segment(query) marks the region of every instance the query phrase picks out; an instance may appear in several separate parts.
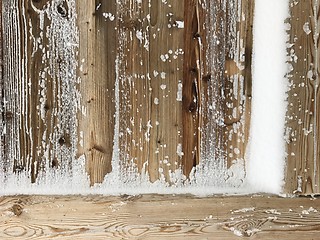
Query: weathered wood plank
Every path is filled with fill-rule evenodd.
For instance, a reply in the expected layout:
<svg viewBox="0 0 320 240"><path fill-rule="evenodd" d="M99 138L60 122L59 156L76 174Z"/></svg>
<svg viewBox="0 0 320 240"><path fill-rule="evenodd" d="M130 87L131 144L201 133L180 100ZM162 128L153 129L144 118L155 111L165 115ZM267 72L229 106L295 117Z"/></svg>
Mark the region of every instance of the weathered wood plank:
<svg viewBox="0 0 320 240"><path fill-rule="evenodd" d="M0 169L3 169L2 163L4 156L4 111L3 107L4 103L3 94L3 51L3 42L2 20L2 0L0 0Z"/></svg>
<svg viewBox="0 0 320 240"><path fill-rule="evenodd" d="M3 74L5 79L3 91L5 101L4 106L4 111L6 126L5 142L4 171L10 174L22 172L30 175L31 181L35 182L39 173L46 169L59 167L63 161L66 171L71 167L71 161L74 156L75 109L74 92L76 62L75 57L75 51L77 47L75 25L75 14L74 1L35 1L16 0L2 2L3 20L7 22L3 27L3 45L4 65Z"/></svg>
<svg viewBox="0 0 320 240"><path fill-rule="evenodd" d="M289 105L287 115L287 129L286 133L287 141L287 166L285 191L290 193L305 194L320 193L319 178L320 171L319 156L319 116L319 54L319 5L318 1L310 1L303 0L299 1L290 1L291 18L288 20L291 25L289 45L289 59L292 66L291 73L289 74L290 86L288 97Z"/></svg>
<svg viewBox="0 0 320 240"><path fill-rule="evenodd" d="M188 177L192 169L198 165L200 160L201 142L201 105L201 92L202 73L203 55L201 47L202 29L200 24L204 22L204 11L200 11L200 4L198 1L190 0L185 0L185 9L184 13L185 25L185 33L184 42L185 48L183 72L183 87L182 108L183 130L183 173Z"/></svg>
<svg viewBox="0 0 320 240"><path fill-rule="evenodd" d="M106 174L111 172L112 168L112 161L116 108L115 104L116 56L117 47L116 38L116 1L98 1L92 0L77 3L78 24L80 36L79 61L80 66L79 69L81 102L81 112L79 115L79 146L78 155L84 154L86 158L86 168L89 175L91 184L102 182Z"/></svg>
<svg viewBox="0 0 320 240"><path fill-rule="evenodd" d="M181 151L177 151L181 146L181 124L181 100L178 96L182 77L183 31L179 24L183 24L183 4L173 1L135 1L131 0L119 3L119 24L118 28L119 44L119 57L120 109L120 157L123 171L129 173L147 173L152 182L164 177L169 182L171 172L181 167Z"/></svg>
<svg viewBox="0 0 320 240"><path fill-rule="evenodd" d="M249 136L251 112L251 94L252 76L251 65L253 41L253 25L254 1L248 0L239 0L235 1L227 1L226 12L227 10L226 29L224 35L226 44L225 48L225 76L224 93L225 97L224 114L225 134L224 138L227 163L227 169L234 165L239 171L239 168L245 169L245 157ZM244 174L238 183L239 185L244 179ZM232 171L229 176L232 176Z"/></svg>
<svg viewBox="0 0 320 240"><path fill-rule="evenodd" d="M185 20L186 24L185 35L185 42L183 96L183 143L184 159L183 163L184 173L188 176L192 168L200 164L216 170L214 174L223 176L217 178L230 180L231 184L241 184L245 176L244 167L244 160L250 124L251 100L251 61L252 47L253 1L236 0L232 1L186 1ZM232 170L227 171L233 164L243 172L238 181L232 183L231 176L235 176Z"/></svg>
<svg viewBox="0 0 320 240"><path fill-rule="evenodd" d="M29 196L0 197L0 239L104 239L108 238L117 239L207 239L234 239L239 236L257 239L317 239L320 231L320 204L319 199L307 198L292 198L286 199L273 196L261 196L211 197L199 198L191 196L168 196L150 195L114 197L98 196L79 197L75 196L55 197Z"/></svg>

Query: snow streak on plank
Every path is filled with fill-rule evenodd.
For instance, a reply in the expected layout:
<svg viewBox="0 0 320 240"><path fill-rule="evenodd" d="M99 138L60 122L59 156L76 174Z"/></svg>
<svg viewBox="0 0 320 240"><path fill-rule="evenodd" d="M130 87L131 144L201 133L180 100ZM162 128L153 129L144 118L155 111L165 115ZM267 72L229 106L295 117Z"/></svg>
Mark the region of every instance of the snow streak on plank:
<svg viewBox="0 0 320 240"><path fill-rule="evenodd" d="M285 191L290 193L305 194L320 193L319 179L320 171L320 158L319 129L320 122L319 111L320 96L319 95L319 61L320 57L319 52L319 15L320 13L318 0L306 1L308 0L292 0L290 3L291 17L289 21L291 27L290 31L289 50L289 60L292 66L289 76L290 84L290 89L288 93L289 105L287 115L287 127L286 131L287 149L287 167Z"/></svg>
<svg viewBox="0 0 320 240"><path fill-rule="evenodd" d="M185 43L186 47L184 71L183 99L184 173L188 176L192 168L196 166L197 176L202 175L216 180L221 179L220 185L230 180L231 184L240 185L245 177L244 160L250 122L251 92L251 68L252 34L253 1L239 0L231 1L186 1L185 19L186 23ZM209 169L216 170L205 172Z"/></svg>
<svg viewBox="0 0 320 240"><path fill-rule="evenodd" d="M115 93L116 71L115 65L116 57L116 1L100 1L91 0L89 1L82 1L77 3L78 23L80 33L79 64L79 71L81 99L81 107L79 117L79 135L78 156L85 154L86 162L86 168L89 175L91 184L102 182L106 174L111 172L112 168L112 161L115 118Z"/></svg>
<svg viewBox="0 0 320 240"><path fill-rule="evenodd" d="M36 181L37 176L50 168L64 168L65 172L71 169L71 162L74 157L76 141L75 137L76 126L75 104L76 65L75 50L78 46L75 18L75 1L71 0L65 1L37 1L13 0L2 2L2 11L4 24L2 32L4 37L3 42L4 67L3 72L3 96L4 100L3 113L5 124L5 135L4 156L1 160L1 173L6 175L22 172L27 173L32 182Z"/></svg>
<svg viewBox="0 0 320 240"><path fill-rule="evenodd" d="M122 183L127 186L141 179L145 183L154 182L159 179L165 184L182 185L190 180L191 184L202 185L239 187L245 178L244 156L248 136L251 92L252 1L246 0L161 1L153 0L97 1L91 0L75 4L74 0L15 0L3 3L3 19L9 23L4 26L4 76L7 81L3 83L5 128L4 156L1 160L1 166L6 174L15 177L12 173L24 174L34 182L43 174L50 183L49 169L58 169L63 174L79 170L70 179L70 184L82 178L85 183L84 168L89 175L91 185L105 181L106 185ZM86 160L86 166L81 165Z"/></svg>

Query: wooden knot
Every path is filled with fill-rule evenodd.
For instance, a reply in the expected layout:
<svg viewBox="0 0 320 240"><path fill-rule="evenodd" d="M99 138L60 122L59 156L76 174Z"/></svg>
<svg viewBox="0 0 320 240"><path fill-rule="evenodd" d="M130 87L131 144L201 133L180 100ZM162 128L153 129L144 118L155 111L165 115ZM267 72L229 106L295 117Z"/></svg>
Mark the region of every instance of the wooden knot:
<svg viewBox="0 0 320 240"><path fill-rule="evenodd" d="M190 69L190 73L195 74L197 75L198 71L199 70L195 67L194 67Z"/></svg>
<svg viewBox="0 0 320 240"><path fill-rule="evenodd" d="M206 82L212 81L211 80L212 77L211 74L208 74L204 76L203 76L202 80Z"/></svg>
<svg viewBox="0 0 320 240"><path fill-rule="evenodd" d="M57 168L59 164L58 161L58 159L56 158L54 158L51 163L51 167L53 168Z"/></svg>
<svg viewBox="0 0 320 240"><path fill-rule="evenodd" d="M189 112L193 113L196 112L197 108L197 104L196 101L192 101L189 105L189 109L188 107Z"/></svg>
<svg viewBox="0 0 320 240"><path fill-rule="evenodd" d="M11 209L11 210L14 214L16 216L20 216L22 214L23 210L22 206L18 204L14 204Z"/></svg>
<svg viewBox="0 0 320 240"><path fill-rule="evenodd" d="M71 143L70 136L69 134L65 134L65 135L60 137L58 141L59 145L61 146L65 145L67 147L71 147Z"/></svg>
<svg viewBox="0 0 320 240"><path fill-rule="evenodd" d="M64 4L59 4L57 7L57 11L60 15L61 17L66 18L68 14L67 6L64 6L65 2Z"/></svg>

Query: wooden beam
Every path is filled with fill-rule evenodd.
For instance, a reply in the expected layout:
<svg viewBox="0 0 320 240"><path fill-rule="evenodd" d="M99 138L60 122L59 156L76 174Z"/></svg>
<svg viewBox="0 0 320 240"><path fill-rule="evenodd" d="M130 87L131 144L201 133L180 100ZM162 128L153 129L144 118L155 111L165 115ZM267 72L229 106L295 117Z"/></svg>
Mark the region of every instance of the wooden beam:
<svg viewBox="0 0 320 240"><path fill-rule="evenodd" d="M289 75L290 87L288 94L288 99L289 103L287 115L287 127L286 131L287 149L287 165L285 191L289 193L306 194L320 193L320 161L319 126L320 122L319 113L319 105L320 101L319 92L319 61L320 57L319 52L319 1L314 1L301 0L299 1L290 1L290 7L291 17L288 22L291 26L289 44L289 55L290 63L292 67Z"/></svg>
<svg viewBox="0 0 320 240"><path fill-rule="evenodd" d="M103 181L106 174L111 172L112 168L112 162L116 107L115 102L116 60L117 45L116 41L116 1L101 2L93 0L87 1L77 2L77 17L80 35L79 62L80 66L79 69L80 85L79 89L81 97L81 111L79 115L79 146L78 155L84 154L86 158L86 168L89 175L91 184L100 183Z"/></svg>
<svg viewBox="0 0 320 240"><path fill-rule="evenodd" d="M305 239L317 239L319 235L320 223L319 213L320 209L319 199L311 198L282 198L274 196L241 196L227 197L221 196L200 198L186 195L179 196L147 195L143 196L139 195L133 196L124 195L119 197L95 196L82 197L78 196L24 196L0 197L0 239L104 239L108 238L117 239L213 239L235 239L239 237L252 237L256 239L269 239L273 238L286 240Z"/></svg>

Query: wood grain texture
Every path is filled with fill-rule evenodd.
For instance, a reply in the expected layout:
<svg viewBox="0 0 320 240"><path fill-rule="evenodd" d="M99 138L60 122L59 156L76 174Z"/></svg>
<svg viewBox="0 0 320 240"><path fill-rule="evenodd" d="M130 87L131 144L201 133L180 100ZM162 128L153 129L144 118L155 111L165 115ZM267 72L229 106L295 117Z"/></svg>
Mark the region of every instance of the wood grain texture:
<svg viewBox="0 0 320 240"><path fill-rule="evenodd" d="M253 41L253 27L254 1L248 0L238 0L236 1L227 1L226 11L227 11L226 27L224 36L225 38L225 75L224 93L225 97L224 112L225 134L224 138L227 163L227 168L229 168L234 164L245 167L245 159L246 149L249 138L251 112L252 78L251 64Z"/></svg>
<svg viewBox="0 0 320 240"><path fill-rule="evenodd" d="M202 32L202 27L205 12L200 10L200 4L198 1L190 0L185 0L185 9L184 13L185 25L185 33L184 40L185 48L183 72L183 96L182 100L183 102L182 107L183 129L183 173L188 177L192 169L198 165L200 161L201 141L201 117L202 119L201 110L202 70L203 58L203 53L201 47L202 38L205 38Z"/></svg>
<svg viewBox="0 0 320 240"><path fill-rule="evenodd" d="M181 167L181 156L177 151L182 142L181 100L177 96L182 79L183 29L179 28L177 21L183 22L183 4L171 0L165 1L138 1L129 0L118 3L118 14L119 18L118 29L119 78L120 108L119 112L120 120L120 150L121 168L127 175L140 173L147 174L151 181L162 179L170 180L170 173Z"/></svg>
<svg viewBox="0 0 320 240"><path fill-rule="evenodd" d="M71 167L71 161L75 153L75 105L75 81L76 77L75 70L76 65L75 52L77 42L75 31L75 14L74 1L50 1L45 0L37 1L16 0L2 2L3 20L7 23L3 25L3 54L4 58L3 65L3 75L6 80L3 88L5 127L5 151L2 169L9 174L22 172L28 174L32 182L36 181L38 175L44 172L49 168L60 168L62 163L67 172Z"/></svg>
<svg viewBox="0 0 320 240"><path fill-rule="evenodd" d="M0 0L0 159L3 159L4 157L4 131L4 112L3 89L3 80L4 82L3 75L3 38L2 33L3 35L2 26L2 0ZM0 163L0 165L0 170L2 167Z"/></svg>
<svg viewBox="0 0 320 240"><path fill-rule="evenodd" d="M319 74L319 1L290 1L291 18L288 20L291 25L289 45L289 60L292 67L291 72L289 75L290 87L288 94L288 99L289 103L287 115L287 127L286 131L287 147L287 153L288 153L285 191L290 193L305 194L320 193L319 178L320 171L319 157L320 155L319 148Z"/></svg>
<svg viewBox="0 0 320 240"><path fill-rule="evenodd" d="M273 196L246 196L224 197L220 196L199 198L192 196L163 196L159 195L131 196L126 195L119 197L95 196L80 197L76 196L55 197L31 196L0 197L0 239L149 239L236 239L240 237L249 237L253 239L318 239L320 228L320 204L319 199L309 198L292 198L286 199Z"/></svg>
<svg viewBox="0 0 320 240"><path fill-rule="evenodd" d="M112 161L115 121L116 106L115 106L116 58L117 45L116 40L116 2L91 0L77 3L77 18L80 36L79 61L80 66L78 74L81 80L79 90L81 97L81 111L79 115L79 144L78 155L84 154L86 158L86 168L89 175L91 184L102 182L106 174L111 172L112 168Z"/></svg>
<svg viewBox="0 0 320 240"><path fill-rule="evenodd" d="M216 176L220 174L228 181L234 174L232 170L227 170L235 164L237 169L242 168L239 172L243 172L237 184L241 184L245 176L244 165L245 153L249 135L251 104L251 66L252 44L252 30L254 2L245 0L234 0L232 1L185 1L185 44L184 67L183 96L183 148L184 154L183 167L184 173L188 176L193 167L200 163L205 166L210 164L209 168L217 169Z"/></svg>

